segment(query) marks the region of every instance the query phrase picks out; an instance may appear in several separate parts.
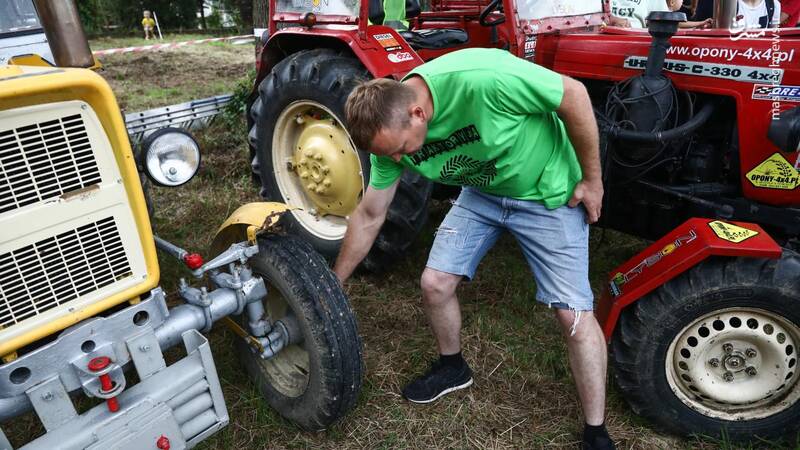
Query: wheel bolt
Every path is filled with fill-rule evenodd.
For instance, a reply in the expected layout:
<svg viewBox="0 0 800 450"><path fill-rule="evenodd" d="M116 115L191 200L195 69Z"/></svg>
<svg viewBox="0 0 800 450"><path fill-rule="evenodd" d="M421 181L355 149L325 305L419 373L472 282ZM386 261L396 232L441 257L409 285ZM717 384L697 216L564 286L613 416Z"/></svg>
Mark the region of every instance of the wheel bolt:
<svg viewBox="0 0 800 450"><path fill-rule="evenodd" d="M732 382L734 378L734 374L728 371L723 374L723 380L726 382Z"/></svg>
<svg viewBox="0 0 800 450"><path fill-rule="evenodd" d="M757 370L756 368L752 366L748 366L745 370L745 373L750 376L753 376L757 375Z"/></svg>
<svg viewBox="0 0 800 450"><path fill-rule="evenodd" d="M302 179L306 179L310 176L309 175L308 171L305 171L305 170L300 173L300 178Z"/></svg>
<svg viewBox="0 0 800 450"><path fill-rule="evenodd" d="M330 172L330 168L326 165L322 165L324 166L321 166L321 170L324 174L328 174Z"/></svg>
<svg viewBox="0 0 800 450"><path fill-rule="evenodd" d="M318 161L321 161L323 156L322 155L321 153L318 153L314 155L314 159Z"/></svg>
<svg viewBox="0 0 800 450"><path fill-rule="evenodd" d="M313 156L313 152L309 149L307 149L303 151L303 156L307 157L309 158Z"/></svg>
<svg viewBox="0 0 800 450"><path fill-rule="evenodd" d="M305 166L307 163L308 162L306 158L304 157L302 157L299 161L299 165Z"/></svg>
<svg viewBox="0 0 800 450"><path fill-rule="evenodd" d="M752 348L748 348L747 350L746 348L745 355L749 358L753 358L757 356L757 354L756 350Z"/></svg>
<svg viewBox="0 0 800 450"><path fill-rule="evenodd" d="M323 180L323 185L326 187L330 187L332 183L330 179L327 178Z"/></svg>
<svg viewBox="0 0 800 450"><path fill-rule="evenodd" d="M713 358L708 361L709 362L707 363L713 367L718 367L720 363L719 359L715 358Z"/></svg>
<svg viewBox="0 0 800 450"><path fill-rule="evenodd" d="M306 186L308 191L315 191L315 190L317 186L315 183L311 183Z"/></svg>
<svg viewBox="0 0 800 450"><path fill-rule="evenodd" d="M722 348L725 353L728 354L732 353L733 349L733 348L732 344L728 343L724 344L723 344Z"/></svg>

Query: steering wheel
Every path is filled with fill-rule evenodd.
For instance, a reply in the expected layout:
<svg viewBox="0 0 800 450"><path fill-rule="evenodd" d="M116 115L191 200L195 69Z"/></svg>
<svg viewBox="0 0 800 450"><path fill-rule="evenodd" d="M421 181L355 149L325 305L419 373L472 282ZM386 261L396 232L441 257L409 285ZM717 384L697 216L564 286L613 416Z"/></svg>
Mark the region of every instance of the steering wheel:
<svg viewBox="0 0 800 450"><path fill-rule="evenodd" d="M479 21L480 25L489 27L499 25L505 22L506 19L504 14L502 0L492 0L492 2L485 7L481 12L479 16ZM502 14L501 16L495 19L491 20L487 20L489 15L491 14L496 11Z"/></svg>

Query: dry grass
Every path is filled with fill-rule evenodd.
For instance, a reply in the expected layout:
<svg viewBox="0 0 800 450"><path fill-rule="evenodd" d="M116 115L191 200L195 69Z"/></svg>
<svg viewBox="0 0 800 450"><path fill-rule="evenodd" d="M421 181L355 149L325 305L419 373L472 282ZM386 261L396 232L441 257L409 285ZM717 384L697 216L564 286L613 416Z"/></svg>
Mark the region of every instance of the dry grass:
<svg viewBox="0 0 800 450"><path fill-rule="evenodd" d="M364 348L366 371L363 389L357 405L349 415L323 433L302 432L267 407L232 353L232 334L219 326L211 332L214 354L231 417L230 425L200 446L205 449L246 448L395 449L447 449L577 448L581 420L574 385L567 363L566 349L550 310L532 300L535 288L523 258L512 239L503 238L485 259L475 280L463 286L459 292L463 310L463 351L475 373L475 385L425 407L402 401L399 390L435 356L432 339L421 307L418 281L436 225L446 211L444 203L432 207L430 223L409 255L387 274L355 276L346 287L358 317ZM154 228L159 235L187 248L197 250L206 249L218 224L240 204L258 199L249 178L244 124L231 125L219 123L199 135L205 161L197 179L178 189L154 188L155 209ZM184 94L197 88L195 80L204 79L208 85L229 85L245 71L245 54L253 49L230 46L213 50L194 48L162 54L119 56L108 62L106 74L125 103L132 106L139 90L161 88L160 81ZM611 384L607 424L620 449L731 448L724 443L694 439L685 440L661 434L632 414ZM607 271L637 252L643 243L621 235L592 230L592 282L598 290ZM162 254L162 286L174 293L177 277L187 275L179 266ZM11 427L13 440L30 432L30 418ZM152 76L149 67L157 57L164 75ZM218 77L194 73L208 66ZM213 62L196 60L205 53ZM170 61L192 61L191 67ZM164 105L150 96L151 106ZM202 95L224 93L224 89Z"/></svg>

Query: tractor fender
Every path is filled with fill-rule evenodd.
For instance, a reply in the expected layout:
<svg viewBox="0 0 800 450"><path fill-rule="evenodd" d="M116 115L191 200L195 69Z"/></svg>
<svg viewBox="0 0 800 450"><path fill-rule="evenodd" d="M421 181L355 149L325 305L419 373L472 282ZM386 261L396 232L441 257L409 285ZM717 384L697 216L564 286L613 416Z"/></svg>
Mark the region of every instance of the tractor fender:
<svg viewBox="0 0 800 450"><path fill-rule="evenodd" d="M271 226L277 223L282 213L291 208L283 203L273 202L253 202L242 205L229 216L218 229L209 250L209 258L213 258L234 243L241 242L246 240L254 243L256 239L256 233L265 226ZM268 219L270 223L265 223Z"/></svg>
<svg viewBox="0 0 800 450"><path fill-rule="evenodd" d="M599 302L596 313L598 321L607 340L611 338L622 310L665 283L681 274L711 256L749 257L779 259L783 249L761 227L753 223L737 222L728 222L704 218L691 218L675 229L611 272L603 294Z"/></svg>
<svg viewBox="0 0 800 450"><path fill-rule="evenodd" d="M349 29L307 28L292 28L284 29L272 35L256 59L257 63L256 89L263 78L267 76L275 65L290 55L302 50L320 48L331 48L348 52L360 61L375 78L391 77L399 80L411 70L424 62L396 30L382 25L370 25L362 38L357 28Z"/></svg>

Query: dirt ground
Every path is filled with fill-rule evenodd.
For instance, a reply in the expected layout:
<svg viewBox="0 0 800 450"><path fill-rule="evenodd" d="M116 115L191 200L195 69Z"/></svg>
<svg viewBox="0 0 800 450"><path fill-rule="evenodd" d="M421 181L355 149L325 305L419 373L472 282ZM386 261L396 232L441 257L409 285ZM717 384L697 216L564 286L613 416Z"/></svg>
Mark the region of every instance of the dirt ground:
<svg viewBox="0 0 800 450"><path fill-rule="evenodd" d="M409 255L387 274L355 276L345 287L356 312L363 341L366 371L362 393L354 410L327 431L315 433L303 432L270 410L246 376L232 349L233 334L218 326L211 333L212 346L232 422L224 430L200 446L204 449L248 448L393 449L458 449L577 448L582 421L564 344L551 311L534 301L535 287L523 258L512 239L503 238L484 260L474 281L465 284L458 293L463 307L463 351L475 374L475 385L427 406L409 404L398 395L401 387L424 368L436 353L421 306L418 279L433 238L433 230L446 212L447 202L432 206L429 224ZM249 176L245 127L242 119L232 124L220 121L198 136L203 152L203 166L197 178L185 186L174 189L158 188L153 191L156 213L153 221L156 233L184 247L201 251L207 247L218 224L240 204L259 199ZM105 76L119 97L121 106L128 112L227 92L253 65L253 46L224 44L192 47L164 52L101 57ZM663 434L632 413L610 381L607 426L620 449L733 448L729 443L700 438L685 439ZM598 295L608 271L642 249L643 242L614 233L592 230L591 245L593 286ZM188 274L161 253L162 286L174 294L178 277ZM17 442L37 429L29 418L15 423L9 433Z"/></svg>

